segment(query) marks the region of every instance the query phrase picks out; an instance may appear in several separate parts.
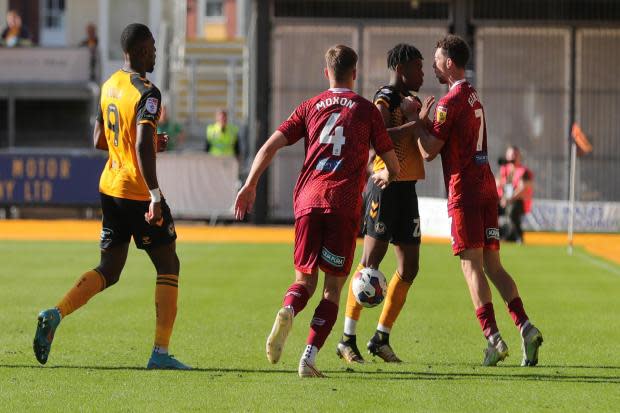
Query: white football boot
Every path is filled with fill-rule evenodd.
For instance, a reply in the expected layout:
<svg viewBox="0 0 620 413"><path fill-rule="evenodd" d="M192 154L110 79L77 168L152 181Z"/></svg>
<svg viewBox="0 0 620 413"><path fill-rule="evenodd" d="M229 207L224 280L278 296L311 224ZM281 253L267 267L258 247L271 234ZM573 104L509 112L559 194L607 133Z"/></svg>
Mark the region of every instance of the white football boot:
<svg viewBox="0 0 620 413"><path fill-rule="evenodd" d="M533 325L530 325L524 329L523 336L522 344L523 358L521 366L536 366L538 362L538 353L539 349L543 342L543 337L540 331Z"/></svg>
<svg viewBox="0 0 620 413"><path fill-rule="evenodd" d="M273 364L277 363L281 356L288 335L292 328L293 320L294 316L292 308L288 307L283 307L278 311L270 334L267 339L266 346L266 354L269 361Z"/></svg>
<svg viewBox="0 0 620 413"><path fill-rule="evenodd" d="M319 371L316 367L314 361L318 352L317 348L308 344L300 360L298 369L298 373L301 378L314 378L312 377L322 378L327 377Z"/></svg>
<svg viewBox="0 0 620 413"><path fill-rule="evenodd" d="M487 348L483 351L485 356L483 362L482 366L496 366L498 362L503 361L508 355L508 346L500 336L494 346L490 341Z"/></svg>

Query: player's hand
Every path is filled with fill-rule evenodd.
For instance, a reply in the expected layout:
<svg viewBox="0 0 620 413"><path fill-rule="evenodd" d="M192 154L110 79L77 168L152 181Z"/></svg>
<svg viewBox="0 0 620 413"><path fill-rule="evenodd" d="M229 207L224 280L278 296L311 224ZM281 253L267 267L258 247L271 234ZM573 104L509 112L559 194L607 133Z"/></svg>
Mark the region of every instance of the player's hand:
<svg viewBox="0 0 620 413"><path fill-rule="evenodd" d="M402 100L400 107L403 113L407 119L412 120L418 119L418 114L421 108L421 106L417 99L411 96L409 96Z"/></svg>
<svg viewBox="0 0 620 413"><path fill-rule="evenodd" d="M421 106L419 114L419 119L424 120L428 119L429 114L432 107L435 102L435 97L433 96L429 96L424 99L424 100Z"/></svg>
<svg viewBox="0 0 620 413"><path fill-rule="evenodd" d="M165 133L157 133L156 148L156 152L161 152L166 151L169 139L169 136Z"/></svg>
<svg viewBox="0 0 620 413"><path fill-rule="evenodd" d="M371 177L375 185L382 189L385 189L389 183L389 175L388 170L384 168L374 173Z"/></svg>
<svg viewBox="0 0 620 413"><path fill-rule="evenodd" d="M151 201L149 207L149 211L145 213L145 218L146 222L150 225L154 225L161 226L163 223L161 208L161 202L155 202Z"/></svg>
<svg viewBox="0 0 620 413"><path fill-rule="evenodd" d="M243 220L246 214L252 211L256 196L256 188L252 186L248 186L247 184L241 188L236 197L234 209L235 213L235 218L238 220Z"/></svg>
<svg viewBox="0 0 620 413"><path fill-rule="evenodd" d="M500 205L503 209L504 208L507 206L508 202L506 198L501 198L500 201Z"/></svg>

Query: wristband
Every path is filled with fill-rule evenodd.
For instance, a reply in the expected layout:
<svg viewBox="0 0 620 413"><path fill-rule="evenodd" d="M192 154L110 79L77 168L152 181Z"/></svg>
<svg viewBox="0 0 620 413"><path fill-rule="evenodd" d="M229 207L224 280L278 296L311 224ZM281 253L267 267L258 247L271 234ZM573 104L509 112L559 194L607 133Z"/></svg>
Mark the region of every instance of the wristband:
<svg viewBox="0 0 620 413"><path fill-rule="evenodd" d="M161 193L159 188L154 188L156 189L149 189L150 197L152 202L157 203L161 202Z"/></svg>

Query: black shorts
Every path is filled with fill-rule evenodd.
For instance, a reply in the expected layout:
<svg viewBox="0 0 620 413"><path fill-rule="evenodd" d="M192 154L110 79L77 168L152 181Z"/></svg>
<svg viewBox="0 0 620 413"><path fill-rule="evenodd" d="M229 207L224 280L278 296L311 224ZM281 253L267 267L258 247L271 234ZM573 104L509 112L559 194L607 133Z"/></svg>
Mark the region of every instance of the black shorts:
<svg viewBox="0 0 620 413"><path fill-rule="evenodd" d="M420 220L417 196L415 186L417 181L397 181L391 183L383 190L376 186L370 178L366 186L365 205L365 214L363 224L363 233L375 239L392 242L394 244L420 244L421 239Z"/></svg>
<svg viewBox="0 0 620 413"><path fill-rule="evenodd" d="M103 216L100 243L100 248L105 250L117 245L129 242L133 235L136 247L140 249L147 249L158 246L170 244L175 241L177 237L174 224L169 207L163 197L161 201L162 216L163 220L162 225L149 225L145 220L145 214L149 208L150 201L137 201L114 197L101 193L101 203Z"/></svg>

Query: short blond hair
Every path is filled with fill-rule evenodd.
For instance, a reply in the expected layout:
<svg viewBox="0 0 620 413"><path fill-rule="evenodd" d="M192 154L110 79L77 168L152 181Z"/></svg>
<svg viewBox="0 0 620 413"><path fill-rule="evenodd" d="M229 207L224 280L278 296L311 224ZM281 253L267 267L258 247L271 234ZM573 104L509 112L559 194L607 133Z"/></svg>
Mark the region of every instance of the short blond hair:
<svg viewBox="0 0 620 413"><path fill-rule="evenodd" d="M326 64L329 70L333 73L335 80L339 82L344 81L352 74L353 70L355 70L358 59L357 53L350 47L343 45L335 45L328 49L325 55Z"/></svg>

